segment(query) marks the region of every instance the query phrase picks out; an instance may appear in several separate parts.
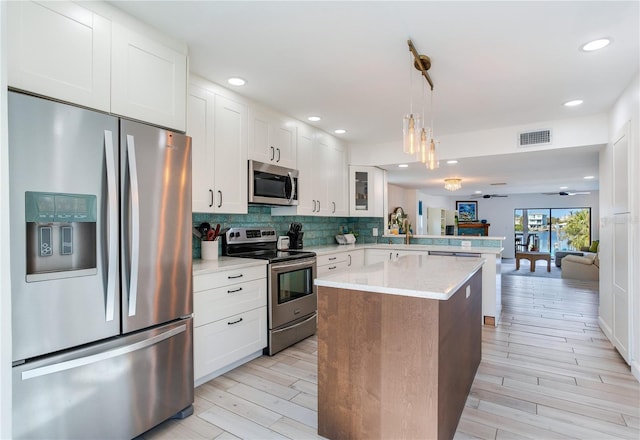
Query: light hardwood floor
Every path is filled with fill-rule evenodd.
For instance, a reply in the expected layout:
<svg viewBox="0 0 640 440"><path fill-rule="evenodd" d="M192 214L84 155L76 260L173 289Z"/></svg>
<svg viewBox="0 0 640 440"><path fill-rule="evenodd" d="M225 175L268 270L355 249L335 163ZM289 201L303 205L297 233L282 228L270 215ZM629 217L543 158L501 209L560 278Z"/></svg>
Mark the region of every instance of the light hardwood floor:
<svg viewBox="0 0 640 440"><path fill-rule="evenodd" d="M503 313L501 323L495 328L483 327L482 360L456 433L455 439L546 439L569 438L596 440L613 438L640 439L640 385L631 374L629 368L599 329L597 322L598 306L597 283L545 278L505 276L503 280ZM171 420L144 434L143 439L274 439L278 438L305 439L317 438L317 393L316 340L313 336L272 357L261 357L205 384L196 389L195 414L182 421Z"/></svg>

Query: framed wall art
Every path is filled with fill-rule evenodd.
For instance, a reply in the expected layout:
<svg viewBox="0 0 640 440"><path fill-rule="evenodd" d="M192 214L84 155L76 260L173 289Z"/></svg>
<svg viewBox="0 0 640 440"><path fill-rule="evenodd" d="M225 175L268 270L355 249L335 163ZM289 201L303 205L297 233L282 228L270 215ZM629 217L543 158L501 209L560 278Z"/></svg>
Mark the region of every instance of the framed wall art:
<svg viewBox="0 0 640 440"><path fill-rule="evenodd" d="M458 212L458 218L459 222L474 222L478 220L477 201L456 201L456 208Z"/></svg>

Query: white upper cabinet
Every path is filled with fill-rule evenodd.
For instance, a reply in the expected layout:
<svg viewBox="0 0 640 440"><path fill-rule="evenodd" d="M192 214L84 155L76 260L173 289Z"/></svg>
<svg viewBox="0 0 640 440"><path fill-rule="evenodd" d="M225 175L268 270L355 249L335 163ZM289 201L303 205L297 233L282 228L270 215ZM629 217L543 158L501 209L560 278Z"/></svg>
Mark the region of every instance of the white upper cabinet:
<svg viewBox="0 0 640 440"><path fill-rule="evenodd" d="M223 213L237 213L244 214L248 213L247 194L247 106L241 103L215 92L213 84L204 88L192 83L190 89L188 100L188 115L187 134L192 137L192 212Z"/></svg>
<svg viewBox="0 0 640 440"><path fill-rule="evenodd" d="M252 106L249 111L249 136L248 158L258 161L293 169L296 169L296 130L294 122L263 109L256 106Z"/></svg>
<svg viewBox="0 0 640 440"><path fill-rule="evenodd" d="M186 131L187 60L187 46L175 42L105 3L89 2L76 3L68 1L44 2L16 1L7 3L8 85L14 88L98 110L108 112L179 131Z"/></svg>
<svg viewBox="0 0 640 440"><path fill-rule="evenodd" d="M299 172L298 183L298 205L294 207L272 207L272 215L308 215L331 216L348 216L347 194L348 184L346 149L332 137L305 124L298 122L297 133L297 168Z"/></svg>
<svg viewBox="0 0 640 440"><path fill-rule="evenodd" d="M629 141L629 125L628 121L618 135L616 140L613 145L613 203L614 213L626 213L630 212L630 207L629 198L630 194L629 189L629 168L632 161L630 156Z"/></svg>
<svg viewBox="0 0 640 440"><path fill-rule="evenodd" d="M384 199L384 171L375 167L367 167L349 166L349 212L350 216L359 217L384 217L383 209Z"/></svg>
<svg viewBox="0 0 640 440"><path fill-rule="evenodd" d="M146 36L133 31L113 22L112 79L112 92L111 111L116 114L147 122L185 132L186 102L187 60L186 55L178 52Z"/></svg>
<svg viewBox="0 0 640 440"><path fill-rule="evenodd" d="M326 206L322 206L322 210L331 216L349 216L349 208L347 200L348 194L348 177L347 154L346 149L333 138L323 134L318 136L321 140L319 143L325 151L325 161L322 169L327 186Z"/></svg>
<svg viewBox="0 0 640 440"><path fill-rule="evenodd" d="M111 22L104 18L72 2L53 2L39 3L24 1L7 2L8 72L8 86L107 112L110 112L110 90Z"/></svg>

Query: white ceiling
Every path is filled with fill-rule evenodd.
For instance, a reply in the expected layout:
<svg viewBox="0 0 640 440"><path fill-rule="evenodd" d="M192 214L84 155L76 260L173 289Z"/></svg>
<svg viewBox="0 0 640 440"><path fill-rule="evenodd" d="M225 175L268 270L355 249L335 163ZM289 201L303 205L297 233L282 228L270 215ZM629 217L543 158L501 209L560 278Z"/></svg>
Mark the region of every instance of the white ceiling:
<svg viewBox="0 0 640 440"><path fill-rule="evenodd" d="M435 136L606 113L640 68L640 10L638 1L532 1L493 2L423 1L318 1L252 2L240 1L116 1L115 6L170 35L188 43L191 71L224 86L230 76L242 76L249 84L235 91L301 120L316 114L323 120L312 124L328 132L344 127L348 133L337 136L350 144L373 144L401 141L401 119L409 109L411 95L415 111L422 110L422 80L412 68L406 39L411 38L419 52L432 58L431 76L434 82ZM597 173L597 149L591 148L571 148L571 152L546 151L467 160L456 170L466 183L518 180L511 193L555 191L564 184L575 190L597 189L597 179L587 184L581 177ZM437 188L431 184L448 170L443 163L439 171L425 178L424 173L399 172L390 167L389 182L409 187ZM598 52L586 53L578 49L584 43L603 36L613 38L613 44ZM582 98L584 105L570 109L561 105L566 100ZM500 193L499 187L489 187L484 193Z"/></svg>

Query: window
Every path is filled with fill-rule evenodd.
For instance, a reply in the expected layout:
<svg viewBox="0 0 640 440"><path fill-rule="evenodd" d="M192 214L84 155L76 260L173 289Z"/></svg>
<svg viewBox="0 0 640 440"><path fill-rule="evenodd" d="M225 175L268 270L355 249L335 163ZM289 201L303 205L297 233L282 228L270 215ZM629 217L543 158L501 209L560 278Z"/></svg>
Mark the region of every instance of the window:
<svg viewBox="0 0 640 440"><path fill-rule="evenodd" d="M529 243L528 250L537 250L541 252L548 252L554 255L556 251L569 251L578 250L582 247L591 245L591 208L581 207L574 208L532 208L514 210L514 224L516 252L520 243L522 247Z"/></svg>

